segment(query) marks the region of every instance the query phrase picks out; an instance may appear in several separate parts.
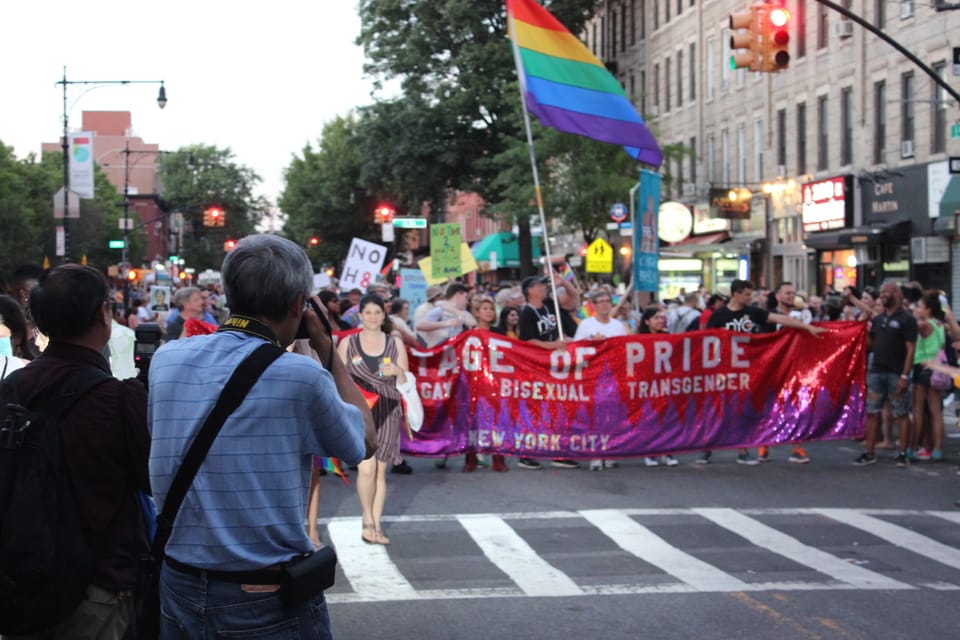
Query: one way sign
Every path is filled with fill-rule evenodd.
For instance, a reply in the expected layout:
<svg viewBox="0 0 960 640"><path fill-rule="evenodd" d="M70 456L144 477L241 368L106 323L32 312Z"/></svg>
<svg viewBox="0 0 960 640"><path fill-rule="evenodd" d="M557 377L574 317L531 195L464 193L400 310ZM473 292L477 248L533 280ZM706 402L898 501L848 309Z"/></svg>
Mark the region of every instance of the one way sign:
<svg viewBox="0 0 960 640"><path fill-rule="evenodd" d="M612 246L602 238L597 238L588 246L586 257L586 271L592 273L613 273L614 252Z"/></svg>

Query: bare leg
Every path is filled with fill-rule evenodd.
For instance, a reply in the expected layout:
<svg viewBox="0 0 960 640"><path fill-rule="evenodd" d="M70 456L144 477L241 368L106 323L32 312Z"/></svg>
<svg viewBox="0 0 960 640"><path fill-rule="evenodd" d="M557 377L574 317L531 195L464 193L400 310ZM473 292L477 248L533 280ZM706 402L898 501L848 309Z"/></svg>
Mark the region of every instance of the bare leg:
<svg viewBox="0 0 960 640"><path fill-rule="evenodd" d="M357 489L358 496L361 504L363 525L364 530L362 534L365 541L375 542L374 506L378 461L373 457L360 462L358 466Z"/></svg>
<svg viewBox="0 0 960 640"><path fill-rule="evenodd" d="M927 402L931 419L932 445L934 450L942 450L945 429L944 424L942 410L942 400L938 391L930 387L927 391Z"/></svg>
<svg viewBox="0 0 960 640"><path fill-rule="evenodd" d="M308 524L308 534L314 547L318 549L321 545L317 524L319 507L320 491L319 470L315 461L312 467L311 474L311 481L308 502L307 518Z"/></svg>
<svg viewBox="0 0 960 640"><path fill-rule="evenodd" d="M915 385L913 392L913 427L910 436L905 445L901 444L901 452L904 450L916 451L918 447L918 439L924 428L925 420L925 414L926 396L929 389L920 385ZM901 443L904 441L904 437L901 435Z"/></svg>
<svg viewBox="0 0 960 640"><path fill-rule="evenodd" d="M387 490L386 483L386 477L387 469L389 465L385 462L378 460L376 466L375 492L373 497L372 510L372 523L375 529L377 542L381 544L389 544L389 539L384 535L381 523L381 519L384 507Z"/></svg>
<svg viewBox="0 0 960 640"><path fill-rule="evenodd" d="M881 442L877 444L877 448L893 449L895 445L892 433L892 414L889 403L885 401L881 414L880 424L882 436Z"/></svg>

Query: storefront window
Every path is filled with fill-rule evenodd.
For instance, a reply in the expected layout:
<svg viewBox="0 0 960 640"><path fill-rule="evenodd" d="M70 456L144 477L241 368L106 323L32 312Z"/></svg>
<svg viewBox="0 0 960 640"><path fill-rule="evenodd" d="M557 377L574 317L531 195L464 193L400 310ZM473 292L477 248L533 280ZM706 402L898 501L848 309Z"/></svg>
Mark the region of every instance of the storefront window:
<svg viewBox="0 0 960 640"><path fill-rule="evenodd" d="M821 253L819 267L821 284L824 290L831 288L838 293L848 286L857 286L857 261L853 249L846 250L826 251Z"/></svg>
<svg viewBox="0 0 960 640"><path fill-rule="evenodd" d="M674 299L681 295L681 289L685 292L696 292L703 280L703 260L692 259L660 259L658 263L659 275L659 299L663 301Z"/></svg>

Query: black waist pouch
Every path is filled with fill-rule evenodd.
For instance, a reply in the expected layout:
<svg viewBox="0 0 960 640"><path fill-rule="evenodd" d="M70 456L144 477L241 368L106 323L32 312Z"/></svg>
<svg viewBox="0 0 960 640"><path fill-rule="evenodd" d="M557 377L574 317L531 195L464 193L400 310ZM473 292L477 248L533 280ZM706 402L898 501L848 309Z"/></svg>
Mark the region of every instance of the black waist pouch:
<svg viewBox="0 0 960 640"><path fill-rule="evenodd" d="M303 604L334 585L337 560L336 552L330 546L323 546L313 553L295 558L284 564L281 569L282 575L280 594L282 600L286 606L293 607Z"/></svg>

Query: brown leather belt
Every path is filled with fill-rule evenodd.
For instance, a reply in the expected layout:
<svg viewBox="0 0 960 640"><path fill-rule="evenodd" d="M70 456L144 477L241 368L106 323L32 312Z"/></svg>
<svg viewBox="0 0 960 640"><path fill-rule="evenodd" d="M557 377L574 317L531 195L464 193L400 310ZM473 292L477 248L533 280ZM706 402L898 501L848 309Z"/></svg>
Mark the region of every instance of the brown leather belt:
<svg viewBox="0 0 960 640"><path fill-rule="evenodd" d="M210 580L239 584L262 585L276 585L280 584L282 576L278 565L256 570L231 572L225 571L202 569L188 565L167 557L164 562L171 568L179 572L198 577L205 577Z"/></svg>

